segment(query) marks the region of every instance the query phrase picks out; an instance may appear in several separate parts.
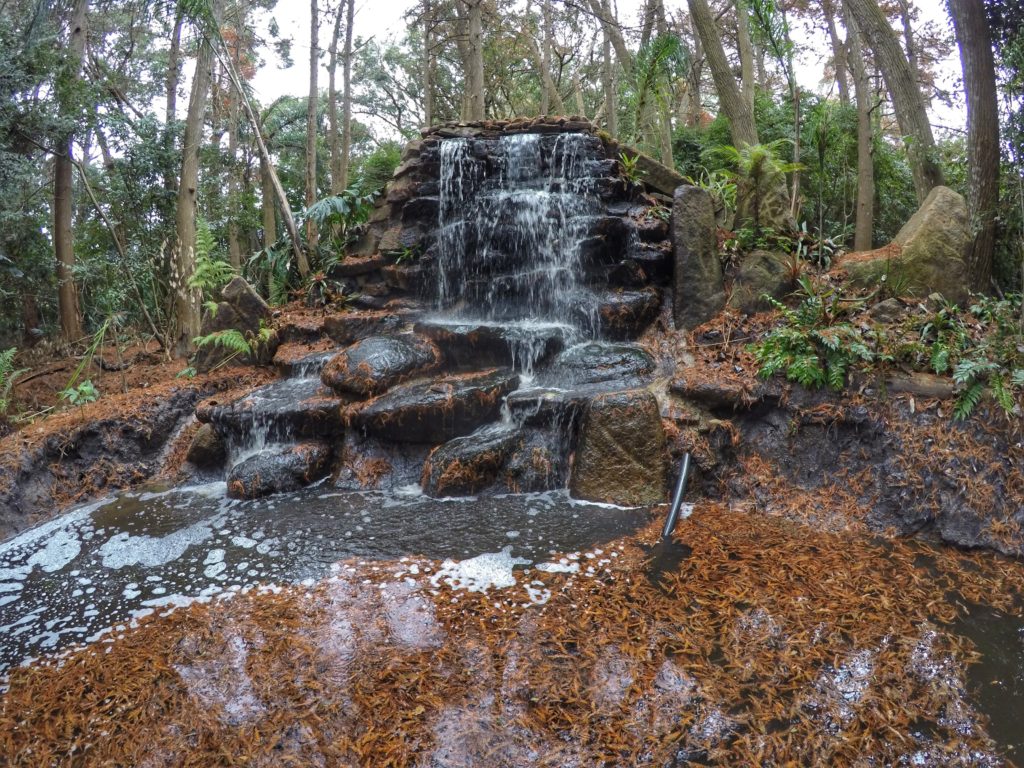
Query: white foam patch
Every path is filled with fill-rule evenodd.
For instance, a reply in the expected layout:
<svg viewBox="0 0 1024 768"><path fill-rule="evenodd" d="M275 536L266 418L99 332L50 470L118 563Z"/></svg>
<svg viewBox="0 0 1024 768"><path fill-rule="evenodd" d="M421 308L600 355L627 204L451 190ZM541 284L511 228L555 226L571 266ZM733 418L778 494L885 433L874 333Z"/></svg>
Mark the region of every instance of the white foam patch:
<svg viewBox="0 0 1024 768"><path fill-rule="evenodd" d="M573 574L579 572L579 562L571 562L566 558L562 558L557 562L543 562L538 564L535 568L539 571L550 573L566 573Z"/></svg>
<svg viewBox="0 0 1024 768"><path fill-rule="evenodd" d="M463 561L445 560L437 572L431 576L430 582L436 587L443 582L453 589L474 592L487 592L490 588L503 589L515 586L517 582L513 570L516 565L529 565L532 561L526 559L513 557L511 553L512 547L508 546L496 553L485 553Z"/></svg>
<svg viewBox="0 0 1024 768"><path fill-rule="evenodd" d="M116 570L126 566L136 564L146 567L154 567L166 564L180 558L189 547L202 542L212 537L214 527L219 527L220 523L214 519L199 522L162 537L140 536L132 536L126 533L119 533L112 537L98 549L104 567Z"/></svg>
<svg viewBox="0 0 1024 768"><path fill-rule="evenodd" d="M27 564L32 567L39 566L44 572L53 573L62 569L79 555L81 551L81 542L77 532L70 531L66 528L60 528L52 533L43 548L33 553L27 560Z"/></svg>

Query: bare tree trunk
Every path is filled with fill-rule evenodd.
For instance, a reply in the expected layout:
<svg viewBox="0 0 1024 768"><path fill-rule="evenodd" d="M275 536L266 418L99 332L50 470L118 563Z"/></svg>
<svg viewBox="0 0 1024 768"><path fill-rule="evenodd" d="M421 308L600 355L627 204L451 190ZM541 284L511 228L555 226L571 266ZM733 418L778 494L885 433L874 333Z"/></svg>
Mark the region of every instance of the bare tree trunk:
<svg viewBox="0 0 1024 768"><path fill-rule="evenodd" d="M341 151L340 134L338 122L338 111L336 81L336 70L338 62L338 47L342 20L345 8L345 1L339 2L329 48L329 63L328 102L327 106L328 120L328 141L330 152L330 164L331 194L336 195L343 191L341 184Z"/></svg>
<svg viewBox="0 0 1024 768"><path fill-rule="evenodd" d="M981 0L949 0L949 6L960 51L967 108L968 152L968 199L971 226L974 238L968 262L974 290L988 290L992 272L999 196L999 176L1000 166L998 102L992 44L985 14L985 6Z"/></svg>
<svg viewBox="0 0 1024 768"><path fill-rule="evenodd" d="M228 99L228 209L228 239L229 261L236 269L240 268L242 260L242 250L239 237L238 221L240 217L241 181L237 154L240 113L239 96L229 84ZM235 70L239 68L241 57L241 48L245 25L245 7L243 3L239 8L240 17L237 21L237 32L231 54Z"/></svg>
<svg viewBox="0 0 1024 768"><path fill-rule="evenodd" d="M699 125L703 114L702 93L701 83L703 70L704 56L703 46L699 36L694 29L693 34L693 52L686 80L687 106L685 117L687 125L694 127Z"/></svg>
<svg viewBox="0 0 1024 768"><path fill-rule="evenodd" d="M73 211L73 188L72 184L73 160L73 134L69 131L59 137L54 158L53 217L54 223L53 239L58 287L58 306L62 336L67 341L77 341L83 334L74 275L75 255L72 223ZM88 12L88 0L76 0L72 13L63 82L58 84L57 99L62 112L70 111L75 88L79 80L86 41L86 24Z"/></svg>
<svg viewBox="0 0 1024 768"><path fill-rule="evenodd" d="M620 28L614 16L609 0L604 0L604 7L601 0L588 0L592 14L598 19L604 32L608 36L617 58L622 68L626 73L631 73L633 66L633 56L625 42Z"/></svg>
<svg viewBox="0 0 1024 768"><path fill-rule="evenodd" d="M318 0L311 0L309 87L307 106L305 167L305 201L307 209L317 200L317 131L318 97L319 29ZM316 254L318 235L316 223L310 218L306 219L306 247L309 254Z"/></svg>
<svg viewBox="0 0 1024 768"><path fill-rule="evenodd" d="M199 331L201 294L187 285L195 271L195 246L199 168L199 154L204 132L204 120L213 80L214 55L210 39L200 29L200 39L187 110L182 143L182 162L177 185L178 192L176 210L176 238L172 266L171 284L174 300L173 324L171 338L177 353L183 355L192 350L192 339ZM219 23L221 7L219 2L214 10Z"/></svg>
<svg viewBox="0 0 1024 768"><path fill-rule="evenodd" d="M912 21L912 10L909 0L898 0L906 55L909 64L919 88L921 84L921 73L918 47L914 35ZM921 94L927 104L928 99Z"/></svg>
<svg viewBox="0 0 1024 768"><path fill-rule="evenodd" d="M277 241L277 232L275 202L275 192L269 163L261 156L260 167L262 198L261 207L262 225L264 234L263 244L266 249L272 247Z"/></svg>
<svg viewBox="0 0 1024 768"><path fill-rule="evenodd" d="M737 37L741 69L742 87L743 95L747 100L749 108L752 114L754 109L755 83L756 72L755 74L753 47L747 11L743 3L738 1L733 3L737 21Z"/></svg>
<svg viewBox="0 0 1024 768"><path fill-rule="evenodd" d="M618 131L617 116L617 85L615 81L615 73L611 40L606 28L602 24L602 53L603 57L602 82L604 97L605 125L608 132L611 136L616 136ZM604 0L603 11L607 15L611 16L611 0Z"/></svg>
<svg viewBox="0 0 1024 768"><path fill-rule="evenodd" d="M543 53L541 70L542 80L542 86L540 110L541 114L549 114L552 106L551 93L553 88L549 87L551 79L552 48L553 44L552 37L550 0L542 0ZM559 112L565 111L563 107Z"/></svg>
<svg viewBox="0 0 1024 768"><path fill-rule="evenodd" d="M468 8L467 28L468 40L467 50L468 58L465 76L466 83L465 119L469 121L481 121L485 119L482 13L482 0L462 0Z"/></svg>
<svg viewBox="0 0 1024 768"><path fill-rule="evenodd" d="M180 54L181 35L183 23L183 14L179 4L175 14L175 19L171 37L168 58L168 66L166 80L166 98L164 138L165 150L169 156L173 149L173 126L176 121L177 99L177 93L180 77L181 59ZM164 176L164 188L169 191L176 190L177 178L169 168Z"/></svg>
<svg viewBox="0 0 1024 768"><path fill-rule="evenodd" d="M869 76L864 59L861 38L855 21L848 17L844 22L847 29L848 60L852 69L858 120L857 147L857 183L854 250L859 251L870 250L873 244L874 200L875 194L873 159L873 148L872 97Z"/></svg>
<svg viewBox="0 0 1024 768"><path fill-rule="evenodd" d="M901 132L909 139L908 152L915 188L919 202L923 202L932 188L943 183L942 172L935 158L935 145L928 116L915 73L903 51L895 34L875 0L846 0L847 6L863 37L874 53L891 97Z"/></svg>
<svg viewBox="0 0 1024 768"><path fill-rule="evenodd" d="M687 0L694 27L701 40L712 75L722 110L729 120L732 139L737 148L758 143L758 135L753 114L748 101L741 92L734 78L723 48L721 36L706 0Z"/></svg>
<svg viewBox="0 0 1024 768"><path fill-rule="evenodd" d="M184 129L182 163L178 187L176 222L176 242L170 282L173 295L173 322L170 337L176 353L185 356L193 350L193 338L199 334L201 293L188 285L195 272L196 260L195 250L199 157L199 148L202 141L205 110L211 84L214 54L211 41L205 35L200 43ZM214 19L219 23L222 7L219 0L213 0Z"/></svg>
<svg viewBox="0 0 1024 768"><path fill-rule="evenodd" d="M351 149L352 100L351 85L353 31L354 21L355 0L343 0L347 5L345 39L342 58L343 64L343 99L341 162L339 178L341 190L346 190L349 185L349 176Z"/></svg>
<svg viewBox="0 0 1024 768"><path fill-rule="evenodd" d="M423 55L422 66L423 88L423 110L424 114L423 127L430 127L434 119L433 72L434 63L433 54L434 17L431 0L424 0L423 21Z"/></svg>
<svg viewBox="0 0 1024 768"><path fill-rule="evenodd" d="M850 102L849 89L849 67L846 46L839 36L836 21L836 10L833 4L833 0L822 0L822 10L833 53L833 62L835 70L835 75L840 103L844 106L849 106Z"/></svg>

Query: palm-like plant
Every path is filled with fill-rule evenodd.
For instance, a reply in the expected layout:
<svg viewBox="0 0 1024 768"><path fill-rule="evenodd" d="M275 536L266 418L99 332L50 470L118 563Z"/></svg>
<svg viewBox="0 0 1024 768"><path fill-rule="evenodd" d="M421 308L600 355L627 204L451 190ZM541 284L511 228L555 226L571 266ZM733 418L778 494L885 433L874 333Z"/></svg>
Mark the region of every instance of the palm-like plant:
<svg viewBox="0 0 1024 768"><path fill-rule="evenodd" d="M787 139L780 139L766 144L744 145L738 148L730 145L724 145L712 148L708 153L710 159L726 166L726 172L736 185L736 204L737 224L750 224L756 237L761 234L763 208L771 190L783 186L786 173L796 172L801 166L797 163L781 161L781 150L791 142Z"/></svg>

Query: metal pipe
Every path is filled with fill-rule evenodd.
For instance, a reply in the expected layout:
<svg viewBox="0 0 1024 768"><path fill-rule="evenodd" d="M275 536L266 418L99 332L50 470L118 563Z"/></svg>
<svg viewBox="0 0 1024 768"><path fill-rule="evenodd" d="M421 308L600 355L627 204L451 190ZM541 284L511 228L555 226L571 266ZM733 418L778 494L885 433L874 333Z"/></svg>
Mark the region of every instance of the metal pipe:
<svg viewBox="0 0 1024 768"><path fill-rule="evenodd" d="M683 457L680 464L679 477L676 484L670 508L662 533L662 540L668 540L677 524L679 515L689 476L691 463L690 454L687 452Z"/></svg>

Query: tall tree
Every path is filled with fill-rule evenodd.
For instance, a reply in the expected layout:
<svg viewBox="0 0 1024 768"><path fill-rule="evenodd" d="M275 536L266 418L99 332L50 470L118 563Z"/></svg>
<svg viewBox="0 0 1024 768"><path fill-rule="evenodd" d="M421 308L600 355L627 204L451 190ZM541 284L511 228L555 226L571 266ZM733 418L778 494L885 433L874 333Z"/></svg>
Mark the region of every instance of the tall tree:
<svg viewBox="0 0 1024 768"><path fill-rule="evenodd" d="M485 107L483 49L482 0L459 0L459 9L465 29L464 37L460 36L460 50L463 59L465 87L464 96L463 119L470 121L479 121L485 119Z"/></svg>
<svg viewBox="0 0 1024 768"><path fill-rule="evenodd" d="M434 34L435 20L433 3L429 0L423 0L422 22L423 26L422 37L422 64L423 116L423 127L430 127L434 122Z"/></svg>
<svg viewBox="0 0 1024 768"><path fill-rule="evenodd" d="M184 129L181 170L179 177L176 216L176 238L171 280L173 299L173 321L171 338L178 355L187 355L193 348L193 339L199 334L201 293L189 285L196 269L196 223L199 180L199 150L203 135L205 110L210 90L214 57L213 41L209 38L212 32L204 32L200 24L199 31L200 40ZM212 0L210 8L213 24L219 26L223 6L221 0Z"/></svg>
<svg viewBox="0 0 1024 768"><path fill-rule="evenodd" d="M935 155L935 144L928 116L915 73L904 53L896 34L875 0L846 0L849 12L874 55L889 92L901 131L908 140L908 153L915 189L919 202L923 202L932 188L943 183L943 176Z"/></svg>
<svg viewBox="0 0 1024 768"><path fill-rule="evenodd" d="M309 84L307 108L305 162L305 203L307 208L313 205L317 198L317 126L319 93L318 87L319 51L319 25L318 0L311 0ZM312 253L316 251L318 234L316 224L312 217L308 217L306 223L306 240L308 250Z"/></svg>
<svg viewBox="0 0 1024 768"><path fill-rule="evenodd" d="M846 106L850 104L850 95L849 72L850 66L846 43L840 38L838 30L836 1L841 4L841 0L822 0L821 7L824 25L828 34L833 54L833 64L840 103Z"/></svg>
<svg viewBox="0 0 1024 768"><path fill-rule="evenodd" d="M79 340L83 334L76 286L74 280L75 255L72 219L73 215L73 191L72 180L74 163L73 152L74 132L73 125L77 122L76 109L80 96L78 92L83 58L86 42L86 27L89 5L87 0L76 0L71 17L66 57L56 85L56 95L62 119L66 124L57 139L54 158L53 209L53 242L58 284L58 303L61 331L65 341Z"/></svg>
<svg viewBox="0 0 1024 768"><path fill-rule="evenodd" d="M342 137L341 158L339 178L339 187L343 190L348 188L352 143L352 105L353 101L352 82L353 36L355 0L342 0L346 5L345 39L342 57L343 69L343 94Z"/></svg>
<svg viewBox="0 0 1024 768"><path fill-rule="evenodd" d="M968 150L968 198L973 240L969 261L974 289L987 290L991 278L996 234L996 217L999 200L999 181L1000 161L998 105L993 48L982 0L949 0L949 6L960 51L967 110Z"/></svg>
<svg viewBox="0 0 1024 768"><path fill-rule="evenodd" d="M873 246L875 182L874 177L874 132L872 94L870 79L859 32L856 22L852 17L847 17L847 58L852 68L858 122L857 141L857 181L854 248L858 251L868 250Z"/></svg>
<svg viewBox="0 0 1024 768"><path fill-rule="evenodd" d="M758 143L758 134L752 110L748 101L742 93L735 79L724 50L721 35L709 6L706 0L687 0L694 28L701 41L719 99L721 109L729 120L733 143L737 148Z"/></svg>
<svg viewBox="0 0 1024 768"><path fill-rule="evenodd" d="M327 105L328 127L328 143L330 154L330 164L331 194L337 194L343 190L341 183L341 141L338 116L338 100L336 84L336 72L339 56L338 48L342 22L346 7L346 0L339 0L329 47L328 79L328 101Z"/></svg>
<svg viewBox="0 0 1024 768"><path fill-rule="evenodd" d="M613 136L617 135L618 131L617 108L617 85L615 75L615 66L612 54L612 47L611 38L605 25L602 24L602 84L604 103L605 126L609 134ZM611 17L612 10L611 0L603 0L602 13Z"/></svg>

